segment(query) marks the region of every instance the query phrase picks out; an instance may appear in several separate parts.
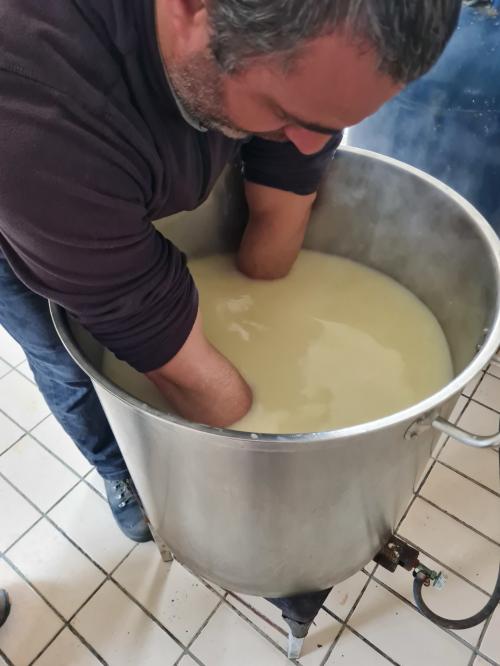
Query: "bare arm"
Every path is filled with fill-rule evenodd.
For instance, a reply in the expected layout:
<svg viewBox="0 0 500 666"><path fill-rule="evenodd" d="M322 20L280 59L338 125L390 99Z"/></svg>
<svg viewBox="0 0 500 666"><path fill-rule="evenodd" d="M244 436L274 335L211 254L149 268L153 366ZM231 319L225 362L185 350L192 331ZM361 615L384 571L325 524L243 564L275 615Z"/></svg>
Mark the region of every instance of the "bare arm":
<svg viewBox="0 0 500 666"><path fill-rule="evenodd" d="M237 259L237 264L240 271L249 277L256 279L276 279L286 276L292 267L302 246L313 203L317 194L304 196L248 182L244 186L250 213L249 221L242 240Z"/></svg>
<svg viewBox="0 0 500 666"><path fill-rule="evenodd" d="M250 409L252 402L251 389L233 365L210 344L203 333L201 316L199 312L194 326L184 345L174 358L162 367L146 374L180 415L189 420L216 427L226 427L241 419Z"/></svg>

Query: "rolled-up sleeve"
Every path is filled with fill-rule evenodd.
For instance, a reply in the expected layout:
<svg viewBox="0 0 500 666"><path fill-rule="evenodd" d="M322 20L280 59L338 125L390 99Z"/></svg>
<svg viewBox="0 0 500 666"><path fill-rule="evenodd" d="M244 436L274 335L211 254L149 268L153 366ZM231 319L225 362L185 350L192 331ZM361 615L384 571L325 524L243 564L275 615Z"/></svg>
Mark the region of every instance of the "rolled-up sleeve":
<svg viewBox="0 0 500 666"><path fill-rule="evenodd" d="M342 139L342 132L338 132L331 138L320 152L312 155L304 155L290 142L281 143L261 139L256 137L242 146L241 151L244 177L248 181L274 188L292 192L301 195L307 195L317 191L321 180Z"/></svg>
<svg viewBox="0 0 500 666"><path fill-rule="evenodd" d="M0 239L3 253L20 279L35 292L63 306L85 326L104 345L141 372L159 368L173 357L184 343L195 321L198 306L197 293L183 254L155 230L148 217L147 202L151 195L150 170L138 147L134 145L108 121L66 98L62 102L53 92L31 82L28 89L24 79L6 76L2 83L5 94L0 111Z"/></svg>

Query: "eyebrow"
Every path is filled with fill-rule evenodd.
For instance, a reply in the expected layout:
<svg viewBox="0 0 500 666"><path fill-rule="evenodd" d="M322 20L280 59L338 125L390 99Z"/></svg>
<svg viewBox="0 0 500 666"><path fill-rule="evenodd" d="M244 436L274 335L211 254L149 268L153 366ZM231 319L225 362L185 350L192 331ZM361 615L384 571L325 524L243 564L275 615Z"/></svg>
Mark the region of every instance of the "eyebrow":
<svg viewBox="0 0 500 666"><path fill-rule="evenodd" d="M312 123L307 122L292 116L287 116L288 120L299 126L312 132L328 135L333 135L342 132L342 130L338 128L331 128L324 126L320 124Z"/></svg>

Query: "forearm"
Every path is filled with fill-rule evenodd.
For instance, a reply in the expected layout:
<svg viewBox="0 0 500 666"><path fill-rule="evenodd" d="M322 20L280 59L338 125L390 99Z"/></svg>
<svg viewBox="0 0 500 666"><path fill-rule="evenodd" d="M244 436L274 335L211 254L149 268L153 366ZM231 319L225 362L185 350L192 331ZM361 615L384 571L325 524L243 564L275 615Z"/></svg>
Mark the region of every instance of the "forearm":
<svg viewBox="0 0 500 666"><path fill-rule="evenodd" d="M216 427L226 427L241 419L250 409L252 402L251 389L234 366L208 342L203 333L201 318L199 314L192 331L183 347L171 361L157 370L147 373L147 377L154 383L177 413L188 420Z"/></svg>
<svg viewBox="0 0 500 666"><path fill-rule="evenodd" d="M245 191L249 208L249 220L238 253L237 264L240 271L252 279L276 279L286 276L292 267L302 246L312 207L317 194L303 196L247 182L245 186Z"/></svg>

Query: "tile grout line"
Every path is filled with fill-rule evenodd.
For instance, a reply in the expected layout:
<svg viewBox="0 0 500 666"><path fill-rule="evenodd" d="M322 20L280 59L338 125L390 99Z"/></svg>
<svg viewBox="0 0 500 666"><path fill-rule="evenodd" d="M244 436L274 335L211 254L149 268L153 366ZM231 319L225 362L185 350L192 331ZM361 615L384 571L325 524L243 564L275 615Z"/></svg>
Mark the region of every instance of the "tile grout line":
<svg viewBox="0 0 500 666"><path fill-rule="evenodd" d="M38 383L37 385L36 380L32 379L23 373L19 368L24 362L25 361L23 361L14 368L12 369L16 372L22 376L35 386L38 388ZM28 366L30 367L29 364L28 362Z"/></svg>
<svg viewBox="0 0 500 666"><path fill-rule="evenodd" d="M103 586L108 580L114 584L136 605L161 629L184 651L186 647L179 638L178 638L157 618L125 588L117 581L110 574L103 583ZM90 598L83 604L86 605L90 599ZM74 616L81 611L81 607Z"/></svg>
<svg viewBox="0 0 500 666"><path fill-rule="evenodd" d="M237 594L230 591L228 591L228 596L233 597L238 600L240 604L244 606L248 610L249 610L255 615L264 621L270 626L287 638L288 634L287 631L282 627L276 624L269 618L248 603ZM228 602L233 608L233 606L228 600Z"/></svg>
<svg viewBox="0 0 500 666"><path fill-rule="evenodd" d="M389 587L387 583L376 577L372 578L376 583L401 601L428 622L453 638L457 640L470 650L474 651L476 649L474 645L458 634L433 622L424 616L414 604L405 597L395 590ZM409 580L410 584L413 581Z"/></svg>
<svg viewBox="0 0 500 666"><path fill-rule="evenodd" d="M50 647L57 639L63 632L66 628L71 629L66 622L60 629L52 638L33 659L29 662L28 666L33 666ZM108 666L107 664L99 654L83 637L78 634L75 630L74 633L78 638L100 662L103 666Z"/></svg>
<svg viewBox="0 0 500 666"><path fill-rule="evenodd" d="M493 614L484 622L484 625L481 631L478 639L476 645L476 650L470 663L469 666L473 666L473 664L477 656L484 657L480 652L480 647L483 639L487 631L492 620Z"/></svg>
<svg viewBox="0 0 500 666"><path fill-rule="evenodd" d="M469 476L460 470L456 469L448 463L441 461L439 458L435 460L439 464L449 470L456 473L463 478L473 483L478 486L484 490L489 492L498 498L500 498L500 493L489 487L483 484L479 481Z"/></svg>
<svg viewBox="0 0 500 666"><path fill-rule="evenodd" d="M366 644L372 649L394 666L404 666L398 662L391 657L386 654L377 646L369 640L357 630L350 625L346 625L344 629L351 632Z"/></svg>
<svg viewBox="0 0 500 666"><path fill-rule="evenodd" d="M230 600L224 597L223 602L242 619L245 623L249 625L261 636L277 650L283 655L287 656L287 652L269 635L250 618L244 614L241 610L233 605ZM300 666L300 662L294 659L290 659L290 664L296 664Z"/></svg>
<svg viewBox="0 0 500 666"><path fill-rule="evenodd" d="M62 529L48 514L78 486L84 479L80 477L76 484L71 488L45 512L42 512L38 506L21 491L6 477L0 471L0 477L4 479L17 491L41 514L38 520L10 545L0 557L4 559L43 600L63 621L65 626L72 628L71 622L82 609L94 596L108 580L112 582L155 623L185 651L185 646L152 614L117 581L113 578L113 574L116 570L137 546L136 543L131 549L109 573L99 564ZM104 579L67 620L45 597L14 564L6 554L19 541L37 524L41 522L44 518L104 575ZM100 493L87 482L87 486L92 488L105 502ZM38 659L46 648L36 657Z"/></svg>
<svg viewBox="0 0 500 666"><path fill-rule="evenodd" d="M3 650L0 647L0 657L3 658L7 665L8 666L15 666L14 662L11 661Z"/></svg>
<svg viewBox="0 0 500 666"><path fill-rule="evenodd" d="M104 578L104 579L93 592L78 608L70 617L69 619L64 621L64 624L61 630L37 656L36 659L39 659L45 651L49 648L52 643L63 630L67 628L75 635L79 638L82 643L99 659L104 666L108 666L107 663L96 650L76 629L71 623L76 616L91 599L103 586L106 582L111 574L111 573ZM112 570L113 573L116 570L136 548L138 544L135 544L127 554L123 557L119 561ZM68 539L70 538L65 535ZM33 661L30 666L34 663Z"/></svg>
<svg viewBox="0 0 500 666"><path fill-rule="evenodd" d="M26 583L35 594L39 596L42 600L62 622L63 626L58 630L56 634L36 657L37 660L53 641L69 623L62 614L35 586L27 577L15 564L10 558L3 553L0 553L0 561L2 560L6 562L9 567ZM77 635L84 644L88 645L84 638L73 628L73 632ZM92 646L90 646L93 653L98 654ZM104 582L98 587L101 587Z"/></svg>
<svg viewBox="0 0 500 666"><path fill-rule="evenodd" d="M482 537L488 541L495 546L500 547L500 543L494 539L463 520L457 516L444 509L435 503L419 493L417 495L418 498L442 513L452 519L459 524L469 529L478 535Z"/></svg>
<svg viewBox="0 0 500 666"><path fill-rule="evenodd" d="M221 596L220 594L216 593L219 598L219 600L214 608L205 619L201 626L193 635L184 648L184 651L179 658L175 664L178 664L186 654L193 657L197 662L202 663L191 651L190 649L206 627L212 618L221 606L223 606L225 599L225 595Z"/></svg>
<svg viewBox="0 0 500 666"><path fill-rule="evenodd" d="M493 407L482 402L476 398L475 397L471 397L471 402L472 402L483 407L488 410L491 411L500 416L500 411L494 407ZM499 382L500 384L500 378L496 378Z"/></svg>
<svg viewBox="0 0 500 666"><path fill-rule="evenodd" d="M41 514L39 518L0 555L0 560L4 559L7 563L24 581L46 604L63 622L62 628L36 657L37 660L67 625L80 639L85 645L90 646L70 624L75 615L80 611L105 583L108 577L107 572L98 564L56 524L48 514L51 511L61 502L81 483L82 478L45 512L42 512L40 508L11 482L10 479L0 472L0 478L2 478L12 487ZM104 579L88 598L84 601L74 614L67 620L22 572L8 556L7 553L32 529L45 518L58 531L105 575ZM134 545L129 552L116 566L118 567L122 562L135 547ZM100 656L94 648L90 649L102 660Z"/></svg>
<svg viewBox="0 0 500 666"><path fill-rule="evenodd" d="M4 554L5 554L38 523L44 518L48 518L48 513L51 511L63 500L81 483L82 479L80 479L70 488L53 504L45 511L35 504L31 498L30 498L11 481L10 478L0 471L0 479L2 479L28 502L37 512L41 514L39 518L20 536L18 537L5 549Z"/></svg>
<svg viewBox="0 0 500 666"><path fill-rule="evenodd" d="M373 577L378 565L376 565L368 575L367 579L348 613L342 623L341 629L333 641L325 656L319 666L325 666L333 653L341 637L347 628L347 624L360 602ZM327 608L324 609L334 617L336 616Z"/></svg>
<svg viewBox="0 0 500 666"><path fill-rule="evenodd" d="M70 471L74 474L80 479L85 478L80 474L65 461L61 458L55 453L46 445L34 435L32 431L27 434L40 446L48 453L52 456L62 464ZM74 443L72 444L76 447Z"/></svg>
<svg viewBox="0 0 500 666"><path fill-rule="evenodd" d="M30 435L33 430L44 422L48 417L52 415L50 409L43 398L45 404L49 410L49 413L47 414L32 426L29 429L23 426L14 418L7 412L4 409L0 408L0 412L9 419L19 428L23 431L24 435ZM0 380L0 381L5 377L1 377Z"/></svg>

